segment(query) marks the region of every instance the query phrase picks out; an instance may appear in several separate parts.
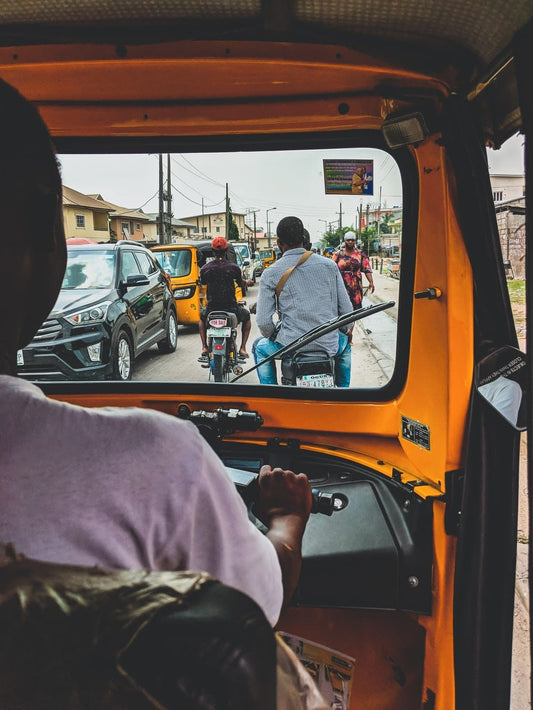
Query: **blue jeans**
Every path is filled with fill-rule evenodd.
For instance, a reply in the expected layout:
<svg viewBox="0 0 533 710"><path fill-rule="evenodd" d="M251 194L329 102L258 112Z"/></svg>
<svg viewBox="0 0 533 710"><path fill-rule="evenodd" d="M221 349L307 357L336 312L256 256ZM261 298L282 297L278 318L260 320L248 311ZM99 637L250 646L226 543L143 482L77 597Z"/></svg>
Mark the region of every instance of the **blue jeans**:
<svg viewBox="0 0 533 710"><path fill-rule="evenodd" d="M335 359L335 385L338 387L350 387L351 365L351 346L348 340L348 336L339 331L339 347ZM280 350L284 346L267 338L262 337L255 340L252 346L252 353L256 364L264 359ZM261 384L277 385L277 377L275 359L272 360L258 367L257 371L259 378Z"/></svg>

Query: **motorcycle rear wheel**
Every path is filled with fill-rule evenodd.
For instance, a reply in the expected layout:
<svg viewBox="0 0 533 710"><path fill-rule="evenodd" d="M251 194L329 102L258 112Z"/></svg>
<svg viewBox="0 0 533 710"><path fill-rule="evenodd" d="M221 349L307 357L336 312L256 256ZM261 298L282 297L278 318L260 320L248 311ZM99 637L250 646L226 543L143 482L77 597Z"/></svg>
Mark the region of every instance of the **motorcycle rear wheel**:
<svg viewBox="0 0 533 710"><path fill-rule="evenodd" d="M213 375L215 382L225 382L227 377L226 368L225 356L221 353L213 354Z"/></svg>

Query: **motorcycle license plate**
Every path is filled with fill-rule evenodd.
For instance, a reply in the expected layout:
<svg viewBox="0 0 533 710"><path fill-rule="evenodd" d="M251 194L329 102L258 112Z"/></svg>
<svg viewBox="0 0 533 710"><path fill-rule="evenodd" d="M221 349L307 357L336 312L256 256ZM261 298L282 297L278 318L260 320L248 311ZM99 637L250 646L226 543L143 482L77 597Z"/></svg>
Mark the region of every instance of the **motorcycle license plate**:
<svg viewBox="0 0 533 710"><path fill-rule="evenodd" d="M231 337L231 327L222 327L220 328L208 328L207 333L207 337Z"/></svg>
<svg viewBox="0 0 533 710"><path fill-rule="evenodd" d="M319 388L330 388L334 387L334 378L332 374L309 374L309 375L296 376L296 386L300 387Z"/></svg>

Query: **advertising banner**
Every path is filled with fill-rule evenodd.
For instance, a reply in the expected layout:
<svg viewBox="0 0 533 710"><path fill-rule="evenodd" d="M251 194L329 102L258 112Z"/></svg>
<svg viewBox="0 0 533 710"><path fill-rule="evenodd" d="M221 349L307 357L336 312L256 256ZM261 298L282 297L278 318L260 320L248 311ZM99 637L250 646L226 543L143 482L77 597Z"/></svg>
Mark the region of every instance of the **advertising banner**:
<svg viewBox="0 0 533 710"><path fill-rule="evenodd" d="M345 195L373 195L373 160L337 159L323 159L323 169L326 194Z"/></svg>

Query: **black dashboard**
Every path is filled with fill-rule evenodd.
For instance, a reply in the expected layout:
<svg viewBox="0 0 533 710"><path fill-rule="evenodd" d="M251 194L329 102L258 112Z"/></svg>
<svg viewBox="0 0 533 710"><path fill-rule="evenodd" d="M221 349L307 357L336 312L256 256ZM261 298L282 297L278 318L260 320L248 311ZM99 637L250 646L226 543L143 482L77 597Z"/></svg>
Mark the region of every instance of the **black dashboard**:
<svg viewBox="0 0 533 710"><path fill-rule="evenodd" d="M303 540L303 566L299 584L293 603L302 606L350 608L399 609L429 614L431 610L432 535L432 503L417 496L414 490L371 469L331 455L318 454L300 449L298 442L272 440L267 446L240 444L226 440L218 443L215 447L249 508L251 519L261 526L253 514L255 477L263 463L306 473L317 498L324 497L331 502L328 514L311 514Z"/></svg>

